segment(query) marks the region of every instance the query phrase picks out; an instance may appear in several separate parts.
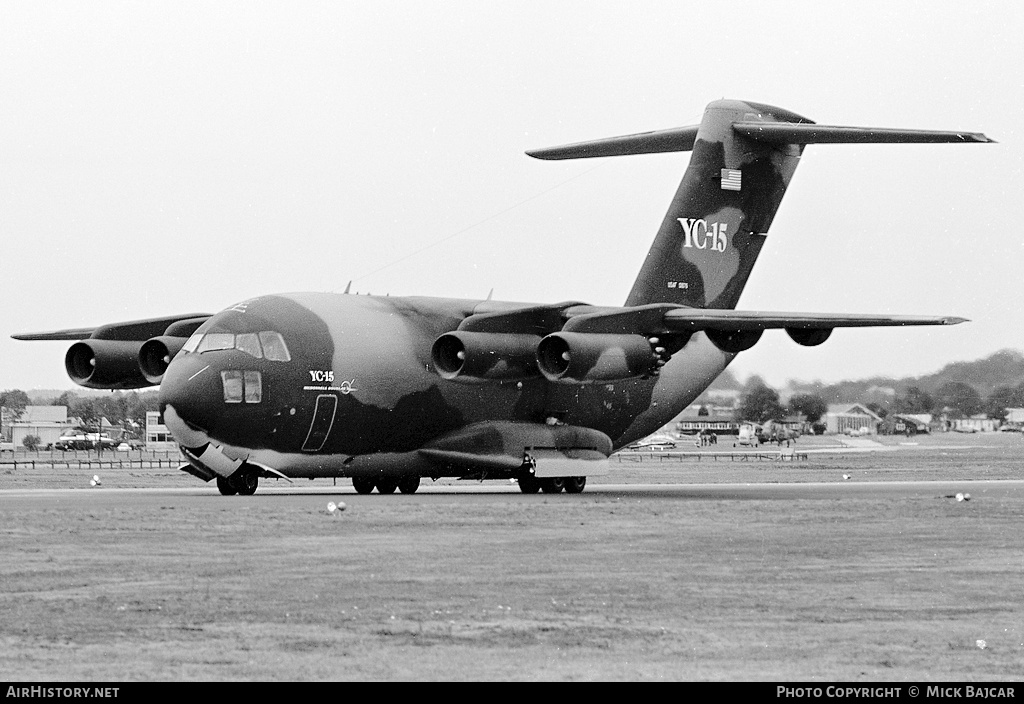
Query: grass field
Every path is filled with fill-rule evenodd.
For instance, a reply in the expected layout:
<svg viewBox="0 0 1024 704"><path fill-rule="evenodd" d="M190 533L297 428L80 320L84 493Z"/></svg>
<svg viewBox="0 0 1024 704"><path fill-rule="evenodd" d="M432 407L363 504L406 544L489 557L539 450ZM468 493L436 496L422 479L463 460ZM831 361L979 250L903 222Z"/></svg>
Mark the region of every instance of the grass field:
<svg viewBox="0 0 1024 704"><path fill-rule="evenodd" d="M166 468L102 470L102 487L89 487L94 470L0 469L0 671L7 680L616 680L1013 681L1024 677L1024 530L1024 489L994 492L974 482L970 502L952 499L950 483L1020 478L1020 435L950 435L885 440L872 450L839 447L826 437L800 440L809 459L777 461L683 456L625 458L581 495L522 495L511 485L484 493L442 482L448 490L405 496L356 496L346 480L269 484L253 497L224 497L184 473ZM913 493L851 492L794 498L703 498L685 485L768 483L861 483L890 481L943 481ZM345 513L328 514L327 501L346 501ZM681 484L679 491L646 491L649 485Z"/></svg>

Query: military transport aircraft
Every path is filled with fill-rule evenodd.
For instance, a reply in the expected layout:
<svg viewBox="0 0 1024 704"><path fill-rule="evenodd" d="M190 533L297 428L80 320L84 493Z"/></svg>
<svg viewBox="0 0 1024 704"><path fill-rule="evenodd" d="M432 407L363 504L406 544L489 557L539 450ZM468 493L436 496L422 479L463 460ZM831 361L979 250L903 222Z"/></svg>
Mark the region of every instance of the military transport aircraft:
<svg viewBox="0 0 1024 704"><path fill-rule="evenodd" d="M215 480L222 494L253 494L261 477L348 477L359 493L416 492L422 478L515 479L523 493L582 492L588 477L608 472L608 456L663 426L703 391L739 353L752 347L766 329L784 329L798 345L821 345L835 327L953 325L962 318L740 311L734 310L806 144L827 143L912 142L990 142L979 133L823 126L786 110L757 103L722 100L709 104L699 125L591 141L529 152L537 159L567 159L692 150L687 169L623 307L596 306L572 300L553 304L314 293L266 295L237 303L216 314L186 314L85 328L13 336L22 340L79 340L66 352L66 370L73 381L89 388L128 389L159 385L162 416L188 461L182 469L205 481Z"/></svg>

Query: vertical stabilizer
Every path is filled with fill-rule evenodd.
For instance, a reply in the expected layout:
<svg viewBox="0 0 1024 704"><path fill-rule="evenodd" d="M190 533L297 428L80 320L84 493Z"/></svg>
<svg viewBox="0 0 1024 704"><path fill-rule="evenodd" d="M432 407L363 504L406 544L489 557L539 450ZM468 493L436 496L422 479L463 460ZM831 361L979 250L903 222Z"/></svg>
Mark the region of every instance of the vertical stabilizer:
<svg viewBox="0 0 1024 704"><path fill-rule="evenodd" d="M727 100L710 103L695 136L692 158L627 300L627 306L667 302L702 308L734 308L750 274L770 226L802 153L802 145L764 143L740 136L733 129L733 123L770 122L811 123L804 118L787 111L765 105Z"/></svg>

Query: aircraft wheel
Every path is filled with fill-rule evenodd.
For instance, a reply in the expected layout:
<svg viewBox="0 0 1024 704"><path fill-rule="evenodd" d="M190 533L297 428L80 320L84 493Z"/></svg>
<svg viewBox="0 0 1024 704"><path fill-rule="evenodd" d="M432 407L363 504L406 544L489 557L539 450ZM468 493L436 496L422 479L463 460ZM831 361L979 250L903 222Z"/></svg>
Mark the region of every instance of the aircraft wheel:
<svg viewBox="0 0 1024 704"><path fill-rule="evenodd" d="M375 483L372 479L363 477L353 477L352 480L353 487L358 494L370 494L375 487Z"/></svg>
<svg viewBox="0 0 1024 704"><path fill-rule="evenodd" d="M255 470L247 468L242 468L233 475L229 480L236 489L239 495L253 495L258 488L259 478L258 474Z"/></svg>
<svg viewBox="0 0 1024 704"><path fill-rule="evenodd" d="M521 492L525 494L536 494L541 488L540 480L524 472L518 478L518 484Z"/></svg>
<svg viewBox="0 0 1024 704"><path fill-rule="evenodd" d="M545 493L552 493L550 494L560 493L565 487L566 482L564 477L551 477L539 480L541 490Z"/></svg>
<svg viewBox="0 0 1024 704"><path fill-rule="evenodd" d="M377 481L377 489L380 494L393 494L396 490L398 486L398 481L391 479L382 479Z"/></svg>
<svg viewBox="0 0 1024 704"><path fill-rule="evenodd" d="M237 489L228 478L217 476L216 481L219 492L223 495L228 496L234 495L237 493Z"/></svg>
<svg viewBox="0 0 1024 704"><path fill-rule="evenodd" d="M404 494L411 494L416 492L420 485L420 477L417 475L409 475L402 478L398 483L398 489Z"/></svg>
<svg viewBox="0 0 1024 704"><path fill-rule="evenodd" d="M577 494L582 492L585 487L587 478L584 476L574 476L565 478L565 492L570 493Z"/></svg>

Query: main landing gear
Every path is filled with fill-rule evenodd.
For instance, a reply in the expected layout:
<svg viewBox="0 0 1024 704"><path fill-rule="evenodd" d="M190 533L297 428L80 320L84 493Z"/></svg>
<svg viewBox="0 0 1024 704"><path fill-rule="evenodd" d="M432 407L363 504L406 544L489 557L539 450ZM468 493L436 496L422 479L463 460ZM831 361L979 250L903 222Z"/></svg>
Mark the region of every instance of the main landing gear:
<svg viewBox="0 0 1024 704"><path fill-rule="evenodd" d="M244 464L228 478L217 476L216 481L218 489L221 494L226 496L235 495L251 495L255 493L258 487L259 479L258 470L248 465Z"/></svg>
<svg viewBox="0 0 1024 704"><path fill-rule="evenodd" d="M352 481L355 491L359 494L371 494L375 487L380 494L392 494L397 490L404 494L411 494L416 492L420 485L420 477L416 475L407 475L398 479L376 479L364 477L353 477Z"/></svg>
<svg viewBox="0 0 1024 704"><path fill-rule="evenodd" d="M551 494L559 493L564 490L568 493L580 493L585 489L586 481L586 476L538 478L524 471L518 478L519 490L525 494L534 494L540 491Z"/></svg>

